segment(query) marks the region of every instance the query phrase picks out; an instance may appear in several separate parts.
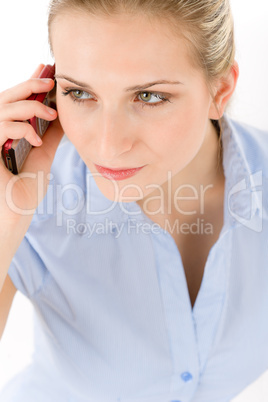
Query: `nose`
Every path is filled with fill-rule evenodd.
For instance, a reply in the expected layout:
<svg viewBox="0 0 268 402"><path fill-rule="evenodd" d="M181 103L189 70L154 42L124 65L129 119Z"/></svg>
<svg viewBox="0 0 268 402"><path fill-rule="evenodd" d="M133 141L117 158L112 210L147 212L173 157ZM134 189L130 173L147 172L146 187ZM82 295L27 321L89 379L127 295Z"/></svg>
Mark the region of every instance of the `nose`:
<svg viewBox="0 0 268 402"><path fill-rule="evenodd" d="M98 129L96 130L96 134L94 146L99 163L104 163L108 164L113 162L116 164L120 156L130 151L133 145L134 138L131 134L131 127L130 123L125 116L117 112L108 112L100 114L99 119Z"/></svg>

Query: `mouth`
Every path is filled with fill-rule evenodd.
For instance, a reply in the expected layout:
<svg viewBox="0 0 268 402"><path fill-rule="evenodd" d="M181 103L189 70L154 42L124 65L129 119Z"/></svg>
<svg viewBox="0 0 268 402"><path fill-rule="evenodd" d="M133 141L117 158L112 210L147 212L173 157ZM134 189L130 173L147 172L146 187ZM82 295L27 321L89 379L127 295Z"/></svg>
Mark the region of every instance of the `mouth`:
<svg viewBox="0 0 268 402"><path fill-rule="evenodd" d="M120 168L112 169L101 166L94 164L98 172L104 177L108 179L119 180L123 180L133 176L146 166L146 165L140 167L134 168Z"/></svg>

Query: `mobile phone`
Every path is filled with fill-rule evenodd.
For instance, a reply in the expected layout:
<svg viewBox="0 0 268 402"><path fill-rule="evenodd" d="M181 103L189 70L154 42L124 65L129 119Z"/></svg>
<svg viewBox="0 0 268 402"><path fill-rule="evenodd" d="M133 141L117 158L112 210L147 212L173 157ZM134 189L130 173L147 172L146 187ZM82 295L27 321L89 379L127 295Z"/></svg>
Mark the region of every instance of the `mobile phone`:
<svg viewBox="0 0 268 402"><path fill-rule="evenodd" d="M5 143L2 148L2 157L7 168L14 174L18 174L20 171L32 147L32 146L24 137L18 140L8 139ZM56 81L53 89L47 93L32 94L27 100L36 100L52 108L56 109ZM32 125L38 135L42 138L48 127L51 122L35 117L32 118L27 121ZM55 71L55 65L46 65L41 72L38 78L50 78L54 79Z"/></svg>

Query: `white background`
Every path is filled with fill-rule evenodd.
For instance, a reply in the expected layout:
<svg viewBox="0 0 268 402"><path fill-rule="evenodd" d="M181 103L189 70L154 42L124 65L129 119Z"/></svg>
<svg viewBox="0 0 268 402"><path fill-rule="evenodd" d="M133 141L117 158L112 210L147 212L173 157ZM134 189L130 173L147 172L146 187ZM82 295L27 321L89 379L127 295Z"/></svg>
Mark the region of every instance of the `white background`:
<svg viewBox="0 0 268 402"><path fill-rule="evenodd" d="M267 0L231 0L235 24L235 30L237 53L236 59L240 68L240 75L237 87L229 113L232 117L263 129L268 130L268 104L267 100L268 92L268 4ZM47 41L47 30L46 25L48 0L12 0L6 1L2 0L0 6L0 74L0 91L10 87L28 78L40 63L52 63ZM17 292L3 337L0 346L0 392L3 384L30 361L32 349L32 309L27 299ZM233 402L268 402L268 371L253 384L246 389L243 393L233 400Z"/></svg>

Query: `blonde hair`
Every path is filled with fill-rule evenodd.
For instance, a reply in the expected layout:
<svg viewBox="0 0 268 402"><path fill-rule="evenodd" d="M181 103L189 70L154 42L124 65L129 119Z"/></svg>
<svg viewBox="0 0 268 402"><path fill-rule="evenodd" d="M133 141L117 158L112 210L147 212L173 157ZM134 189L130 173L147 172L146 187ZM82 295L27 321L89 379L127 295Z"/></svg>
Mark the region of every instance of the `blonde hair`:
<svg viewBox="0 0 268 402"><path fill-rule="evenodd" d="M200 69L204 72L204 77L215 105L218 110L213 93L213 84L220 78L226 76L234 63L235 57L234 26L229 0L50 0L48 23L50 48L52 52L50 33L50 27L55 17L62 12L68 12L69 10L97 15L110 16L124 12L128 14L141 13L155 18L166 19L177 32L184 36L189 46L189 53L194 66ZM219 136L221 136L221 121L211 121L219 129Z"/></svg>

